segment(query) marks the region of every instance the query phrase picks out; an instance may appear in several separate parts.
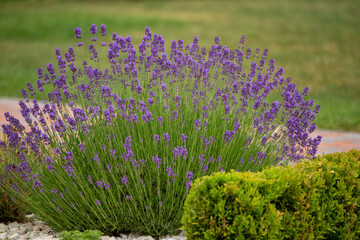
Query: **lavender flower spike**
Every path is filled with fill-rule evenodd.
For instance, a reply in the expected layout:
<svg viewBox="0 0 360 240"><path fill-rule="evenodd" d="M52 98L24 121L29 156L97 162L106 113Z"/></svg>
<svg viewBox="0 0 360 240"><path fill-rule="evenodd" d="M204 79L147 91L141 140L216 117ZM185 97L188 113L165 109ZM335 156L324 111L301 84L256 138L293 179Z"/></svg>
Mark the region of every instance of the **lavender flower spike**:
<svg viewBox="0 0 360 240"><path fill-rule="evenodd" d="M80 27L76 27L74 30L75 34L75 37L80 39L82 36L82 31Z"/></svg>

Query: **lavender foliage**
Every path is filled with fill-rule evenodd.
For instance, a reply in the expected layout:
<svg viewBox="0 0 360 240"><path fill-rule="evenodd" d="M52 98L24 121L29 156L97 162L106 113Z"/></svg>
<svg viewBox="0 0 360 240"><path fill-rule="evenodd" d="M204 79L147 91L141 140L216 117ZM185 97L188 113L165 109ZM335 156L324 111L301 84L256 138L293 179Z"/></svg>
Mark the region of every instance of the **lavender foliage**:
<svg viewBox="0 0 360 240"><path fill-rule="evenodd" d="M98 33L94 23L89 29L91 40L87 49L83 42L76 44L90 53L87 61L76 58L76 51L71 47L63 54L56 48L57 64L50 64L38 70L37 90L30 83L21 91L26 101L20 101L21 113L28 126L24 126L9 113L5 114L8 123L1 126L8 140L6 148L11 149L17 157L13 164L22 181L13 189L30 188L33 192L29 204L33 211L55 229L64 230L96 228L105 233L115 234L122 231L139 231L156 237L172 233L181 226L182 207L193 180L198 177L218 171L261 171L265 166L286 164L315 156L322 137L311 138L310 134L316 129L315 119L320 107L307 97L309 89L298 91L290 78L284 76L284 68L275 66L275 59L268 59L268 51L245 49L245 36L240 39L239 49L231 49L221 44L218 36L208 51L200 47L197 35L190 45L184 46L183 40L172 41L170 50L166 51L164 37L152 33L149 27L145 27L145 34L140 44L135 47L130 36L123 37L114 32L110 42L105 38L107 30L103 23ZM34 99L37 91L47 93L49 98L41 104ZM75 38L82 38L83 31L79 28L75 28ZM100 54L96 47L107 48L106 57ZM95 35L100 33L103 40L97 44ZM47 207L47 211L42 211L39 205Z"/></svg>

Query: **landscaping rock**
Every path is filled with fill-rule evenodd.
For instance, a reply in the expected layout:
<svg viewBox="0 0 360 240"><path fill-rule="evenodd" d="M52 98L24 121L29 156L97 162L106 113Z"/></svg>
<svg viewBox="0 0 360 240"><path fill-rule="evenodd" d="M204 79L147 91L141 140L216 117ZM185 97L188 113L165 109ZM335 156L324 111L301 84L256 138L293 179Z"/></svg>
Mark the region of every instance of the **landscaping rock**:
<svg viewBox="0 0 360 240"><path fill-rule="evenodd" d="M154 238L150 236L143 236L137 239L138 240L154 240Z"/></svg>
<svg viewBox="0 0 360 240"><path fill-rule="evenodd" d="M27 230L29 232L33 230L33 226L31 222L29 222L24 224L23 223L23 228L24 226Z"/></svg>
<svg viewBox="0 0 360 240"><path fill-rule="evenodd" d="M120 237L124 239L128 239L128 236L124 234L120 234Z"/></svg>
<svg viewBox="0 0 360 240"><path fill-rule="evenodd" d="M47 233L51 232L51 228L47 227L44 227L41 231L42 234L49 234Z"/></svg>
<svg viewBox="0 0 360 240"><path fill-rule="evenodd" d="M34 239L38 237L39 236L39 232L32 232L30 235L31 238Z"/></svg>
<svg viewBox="0 0 360 240"><path fill-rule="evenodd" d="M21 225L17 222L13 222L9 224L8 225L8 226L10 230L14 228L19 228L20 226Z"/></svg>
<svg viewBox="0 0 360 240"><path fill-rule="evenodd" d="M15 234L9 234L9 235L8 239L11 240L15 240L19 238L21 236L17 233L13 233Z"/></svg>
<svg viewBox="0 0 360 240"><path fill-rule="evenodd" d="M27 227L23 226L20 226L19 231L18 231L20 235L22 235L26 234L29 230L28 231Z"/></svg>
<svg viewBox="0 0 360 240"><path fill-rule="evenodd" d="M41 228L40 227L35 225L34 227L33 225L32 231L35 232L40 232L41 230Z"/></svg>
<svg viewBox="0 0 360 240"><path fill-rule="evenodd" d="M8 235L8 233L6 232L2 233L0 233L0 240L4 240L7 239Z"/></svg>
<svg viewBox="0 0 360 240"><path fill-rule="evenodd" d="M140 235L142 234L135 232L131 232L129 236L128 235L128 240L134 240L142 236Z"/></svg>
<svg viewBox="0 0 360 240"><path fill-rule="evenodd" d="M0 223L0 233L7 232L9 228L8 227L8 226L2 223Z"/></svg>
<svg viewBox="0 0 360 240"><path fill-rule="evenodd" d="M60 233L54 231L49 227L45 225L42 221L36 220L37 218L32 214L27 216L33 218L28 220L32 221L21 224L17 222L13 222L8 224L0 223L0 240L59 240ZM150 236L144 236L137 232L131 232L129 235L125 234L120 234L120 237L110 236L102 236L100 240L156 240ZM187 240L183 231L176 232L177 236L167 236L162 240Z"/></svg>

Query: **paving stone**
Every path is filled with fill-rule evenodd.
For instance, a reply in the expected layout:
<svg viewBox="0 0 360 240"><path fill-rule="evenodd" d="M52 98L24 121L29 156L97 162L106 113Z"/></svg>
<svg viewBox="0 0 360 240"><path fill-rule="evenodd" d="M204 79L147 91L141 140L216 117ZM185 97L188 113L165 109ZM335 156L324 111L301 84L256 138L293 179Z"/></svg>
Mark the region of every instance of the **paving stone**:
<svg viewBox="0 0 360 240"><path fill-rule="evenodd" d="M110 238L110 236L103 236L99 238L101 238L101 240L109 240Z"/></svg>

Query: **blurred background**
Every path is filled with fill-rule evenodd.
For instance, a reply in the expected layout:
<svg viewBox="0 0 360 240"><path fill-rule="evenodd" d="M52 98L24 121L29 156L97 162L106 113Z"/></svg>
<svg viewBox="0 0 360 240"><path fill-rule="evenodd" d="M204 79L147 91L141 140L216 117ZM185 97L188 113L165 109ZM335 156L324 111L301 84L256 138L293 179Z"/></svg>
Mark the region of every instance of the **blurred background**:
<svg viewBox="0 0 360 240"><path fill-rule="evenodd" d="M55 46L65 51L71 45L76 45L73 29L78 26L83 29L83 38L89 39L88 29L93 22L99 27L101 23L105 23L108 30L107 41L111 40L112 31L122 36L131 35L135 46L141 41L145 26L150 26L152 32L162 35L167 41L165 46L169 47L172 40L183 39L185 45L190 44L195 34L199 35L199 46L211 47L215 36L220 36L222 44L236 49L242 34L246 36L245 47L265 49L269 48L269 58L276 58L276 67L285 67L285 77L290 76L300 89L309 86L309 97L322 106L316 121L319 128L355 131L360 133L360 0L291 0L217 1L96 1L14 0L8 1L0 0L0 97L10 97L21 98L20 90L25 87L26 82L36 83L37 77L37 69L49 63L56 63Z"/></svg>

